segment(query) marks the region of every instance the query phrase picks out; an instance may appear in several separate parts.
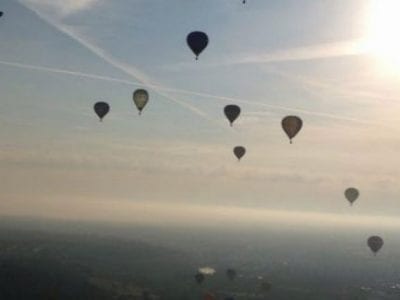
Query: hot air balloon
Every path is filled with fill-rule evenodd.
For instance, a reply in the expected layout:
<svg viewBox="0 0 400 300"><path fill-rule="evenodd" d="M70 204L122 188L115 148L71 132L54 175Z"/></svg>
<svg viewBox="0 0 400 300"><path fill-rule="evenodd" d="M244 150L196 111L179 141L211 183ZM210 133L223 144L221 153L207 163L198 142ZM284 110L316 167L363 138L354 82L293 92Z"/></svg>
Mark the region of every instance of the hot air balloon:
<svg viewBox="0 0 400 300"><path fill-rule="evenodd" d="M203 32L198 31L194 31L194 32L189 33L186 40L189 47L193 52L196 56L197 61L198 57L201 53L207 46L209 41L207 34Z"/></svg>
<svg viewBox="0 0 400 300"><path fill-rule="evenodd" d="M301 129L302 127L303 122L302 121L299 117L295 116L287 116L282 120L281 124L283 129L289 138L290 139L290 143L292 143L292 139L296 136Z"/></svg>
<svg viewBox="0 0 400 300"><path fill-rule="evenodd" d="M0 12L0 17L2 17L4 13L1 11Z"/></svg>
<svg viewBox="0 0 400 300"><path fill-rule="evenodd" d="M145 290L146 291L143 291L142 295L142 299L145 300L151 300L151 296L150 292Z"/></svg>
<svg viewBox="0 0 400 300"><path fill-rule="evenodd" d="M97 102L96 104L95 102L94 109L95 113L97 114L101 122L104 117L109 112L110 108L109 104L105 102Z"/></svg>
<svg viewBox="0 0 400 300"><path fill-rule="evenodd" d="M240 159L244 156L246 152L246 148L242 146L235 146L233 150L234 154L238 159L240 162Z"/></svg>
<svg viewBox="0 0 400 300"><path fill-rule="evenodd" d="M236 278L237 274L235 270L233 269L227 269L226 273L226 277L227 276L229 280L234 280Z"/></svg>
<svg viewBox="0 0 400 300"><path fill-rule="evenodd" d="M260 288L262 291L263 292L269 292L271 289L271 284L267 281L264 280L262 283L261 281Z"/></svg>
<svg viewBox="0 0 400 300"><path fill-rule="evenodd" d="M371 250L374 254L375 256L377 253L382 247L384 243L383 239L381 237L377 236L372 236L368 238L367 243L367 244Z"/></svg>
<svg viewBox="0 0 400 300"><path fill-rule="evenodd" d="M147 91L143 89L137 89L133 94L133 100L139 112L139 115L141 115L142 111L146 105L149 99L149 95Z"/></svg>
<svg viewBox="0 0 400 300"><path fill-rule="evenodd" d="M226 117L229 121L231 126L232 126L234 121L237 119L240 114L241 110L239 106L235 105L227 105L226 107L225 105L224 112Z"/></svg>
<svg viewBox="0 0 400 300"><path fill-rule="evenodd" d="M242 3L245 4L246 2L246 0L243 0Z"/></svg>
<svg viewBox="0 0 400 300"><path fill-rule="evenodd" d="M203 300L216 300L217 298L211 293L207 292L204 296Z"/></svg>
<svg viewBox="0 0 400 300"><path fill-rule="evenodd" d="M345 194L346 199L349 201L350 205L354 205L353 204L357 199L359 197L359 193L358 189L352 187L347 189L346 189L344 194Z"/></svg>
<svg viewBox="0 0 400 300"><path fill-rule="evenodd" d="M200 284L205 280L205 275L201 273L197 273L194 277L197 283Z"/></svg>

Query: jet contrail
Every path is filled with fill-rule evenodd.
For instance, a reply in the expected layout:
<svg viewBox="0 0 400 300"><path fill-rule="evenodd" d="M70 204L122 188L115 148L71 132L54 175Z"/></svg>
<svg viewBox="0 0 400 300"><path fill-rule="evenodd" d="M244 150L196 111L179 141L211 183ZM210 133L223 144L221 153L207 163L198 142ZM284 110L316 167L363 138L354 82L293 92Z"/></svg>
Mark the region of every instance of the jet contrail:
<svg viewBox="0 0 400 300"><path fill-rule="evenodd" d="M194 92L190 91L177 89L173 91L171 88L171 92L184 93L197 96L204 97L233 102L266 107L272 109L305 114L319 117L323 117L340 120L348 121L357 123L374 125L385 126L389 126L386 124L381 124L383 123L365 121L354 118L348 117L344 117L328 113L311 111L299 108L293 108L284 106L269 104L261 102L241 99L230 97L221 96L213 95L205 93Z"/></svg>
<svg viewBox="0 0 400 300"><path fill-rule="evenodd" d="M299 113L316 116L364 124L383 126L389 126L384 124L366 121L348 117L339 116L332 114L301 109L299 108L292 108L284 106L268 104L262 102L242 99L209 94L205 93L173 88L161 86L161 85L148 84L117 78L106 76L63 69L40 66L15 62L4 61L0 60L0 65L32 70L47 72L59 74L63 74L80 77L119 83L136 86L140 86L144 85L150 88L158 89L160 95L164 95L161 90L205 98L209 98L228 102L241 103L255 106L259 106L277 110ZM204 114L200 109L197 114ZM206 115L202 116L209 119ZM182 105L187 104L183 102Z"/></svg>
<svg viewBox="0 0 400 300"><path fill-rule="evenodd" d="M157 85L152 84L149 78L144 74L140 71L133 67L125 64L116 59L111 55L102 49L93 44L80 34L67 26L61 24L50 18L49 18L36 9L24 3L20 0L18 0L21 5L33 12L42 20L53 27L60 31L80 44L101 59L138 81L145 86L152 87L155 92L161 96L180 105L184 107L205 119L212 122L216 122L210 118L202 111L196 107L183 101L179 100L164 93L156 87Z"/></svg>
<svg viewBox="0 0 400 300"><path fill-rule="evenodd" d="M16 62L4 61L0 60L0 65L2 65L19 68L54 73L56 73L92 79L125 84L139 87L144 85L143 83L129 80L90 73L63 69L40 66ZM392 101L399 100L396 98L382 97L377 94L348 91L348 90L339 89L328 84L292 76L278 71L272 71L278 75L287 78L290 80L297 81L303 84L316 86L324 89L328 89L333 92L339 92L349 97L355 95L371 98L387 99ZM212 95L204 93L173 88L160 85L148 84L146 86L150 88L182 94L186 94L200 97L211 98L229 101L235 101L239 102L243 100L215 95ZM257 105L257 103L253 101L246 101L242 103ZM286 107L284 110L293 111L298 111L295 109ZM315 94L315 91L307 88L308 93ZM272 106L274 108L283 110L283 106ZM351 95L346 95L345 93L349 93ZM318 113L317 111L312 113ZM264 103L263 105L268 105Z"/></svg>
<svg viewBox="0 0 400 300"><path fill-rule="evenodd" d="M385 126L389 126L384 124L360 120L353 118L339 116L327 113L317 112L301 109L269 104L265 103L245 100L229 97L220 96L179 89L163 87L152 83L148 77L140 71L129 65L124 64L102 49L93 44L74 30L49 18L36 9L22 2L22 0L18 0L22 5L36 14L39 18L71 38L83 46L98 57L138 81L138 83L153 89L158 94L184 107L207 120L215 123L215 120L211 119L208 115L196 107L190 104L170 96L162 91L166 91L216 99L226 101L234 101L238 103L242 103L252 105L257 105L273 109L306 114L317 116L366 124ZM96 79L125 83L134 85L136 83L114 78L64 70L63 73L73 75ZM50 71L50 68L34 66L36 70ZM284 55L278 55L280 59L287 58L291 56L286 54ZM304 48L300 48L301 57L306 52ZM312 52L324 52L318 47ZM56 69L55 72L61 73L61 70ZM354 47L347 45L346 49ZM341 48L336 45L332 48Z"/></svg>
<svg viewBox="0 0 400 300"><path fill-rule="evenodd" d="M62 69L57 68L53 68L22 63L5 61L0 60L0 65L2 65L19 68L31 70L62 74L92 79L98 80L102 80L112 82L122 83L125 84L138 86L142 86L143 84L139 82L129 81L130 80L121 79L105 76L82 72Z"/></svg>

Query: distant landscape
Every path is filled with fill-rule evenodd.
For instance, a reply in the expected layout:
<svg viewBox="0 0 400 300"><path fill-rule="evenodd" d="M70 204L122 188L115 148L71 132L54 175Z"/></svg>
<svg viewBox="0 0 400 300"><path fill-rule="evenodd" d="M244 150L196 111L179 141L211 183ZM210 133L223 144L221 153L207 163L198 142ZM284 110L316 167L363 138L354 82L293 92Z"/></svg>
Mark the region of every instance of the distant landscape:
<svg viewBox="0 0 400 300"><path fill-rule="evenodd" d="M245 229L238 235L231 229L211 229L156 228L127 225L56 222L45 220L3 218L0 223L0 299L190 299L202 299L208 291L220 299L231 297L238 299L399 299L400 294L399 253L399 240L390 242L375 258L360 238L364 234L357 230L357 234L325 232L301 233L294 229L281 232L277 229ZM207 276L203 284L197 284L193 278L199 267L206 266L216 269L216 274ZM226 278L225 272L227 268L234 268L239 275L232 282ZM259 287L266 279L271 285L271 291L265 292Z"/></svg>

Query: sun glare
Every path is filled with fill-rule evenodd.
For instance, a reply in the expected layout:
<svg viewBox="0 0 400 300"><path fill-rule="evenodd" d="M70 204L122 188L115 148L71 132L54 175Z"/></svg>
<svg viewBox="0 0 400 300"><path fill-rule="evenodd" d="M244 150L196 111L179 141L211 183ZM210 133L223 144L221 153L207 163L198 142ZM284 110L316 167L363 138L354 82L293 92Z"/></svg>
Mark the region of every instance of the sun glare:
<svg viewBox="0 0 400 300"><path fill-rule="evenodd" d="M371 0L370 13L370 17L368 27L368 36L366 44L366 50L373 55L377 57L390 67L396 67L397 70L400 70L400 0Z"/></svg>

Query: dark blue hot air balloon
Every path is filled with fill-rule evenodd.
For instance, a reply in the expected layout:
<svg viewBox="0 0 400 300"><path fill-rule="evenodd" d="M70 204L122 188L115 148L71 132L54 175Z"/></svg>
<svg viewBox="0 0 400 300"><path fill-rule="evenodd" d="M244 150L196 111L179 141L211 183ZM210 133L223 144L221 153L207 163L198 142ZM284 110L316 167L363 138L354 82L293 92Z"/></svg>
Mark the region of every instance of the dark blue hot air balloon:
<svg viewBox="0 0 400 300"><path fill-rule="evenodd" d="M110 108L109 104L105 102L97 102L96 104L95 102L94 109L95 113L97 114L101 122L105 115L109 112Z"/></svg>
<svg viewBox="0 0 400 300"><path fill-rule="evenodd" d="M209 40L209 39L206 33L199 31L196 31L189 33L187 37L187 43L189 47L193 52L196 56L197 61L198 57L203 50L207 47Z"/></svg>
<svg viewBox="0 0 400 300"><path fill-rule="evenodd" d="M224 112L226 117L229 121L231 126L233 125L233 122L237 119L240 114L241 110L239 106L235 105L228 105L224 107Z"/></svg>

